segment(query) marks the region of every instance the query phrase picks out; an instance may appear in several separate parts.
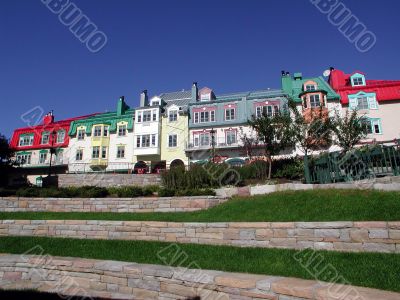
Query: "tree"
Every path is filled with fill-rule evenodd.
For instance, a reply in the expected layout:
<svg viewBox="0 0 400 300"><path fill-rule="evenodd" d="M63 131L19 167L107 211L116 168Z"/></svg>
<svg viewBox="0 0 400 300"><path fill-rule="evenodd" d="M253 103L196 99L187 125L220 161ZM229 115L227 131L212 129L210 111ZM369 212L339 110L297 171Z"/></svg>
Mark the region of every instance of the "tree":
<svg viewBox="0 0 400 300"><path fill-rule="evenodd" d="M10 149L9 144L7 139L4 135L0 134L0 186L6 184L7 184L8 179L9 175L12 170L12 163L13 151Z"/></svg>
<svg viewBox="0 0 400 300"><path fill-rule="evenodd" d="M290 137L287 131L290 130L289 125L291 121L288 111L282 111L284 112L276 111L272 116L267 115L265 110L262 115L258 117L254 116L252 118L248 123L256 132L259 140L264 150L264 154L269 164L268 179L272 178L271 177L272 165L272 156L279 154L283 150L290 146L292 146Z"/></svg>
<svg viewBox="0 0 400 300"><path fill-rule="evenodd" d="M246 133L244 132L242 127L240 127L240 138L243 150L245 151L247 157L251 160L254 155L255 150L258 148L259 140L255 134L251 133Z"/></svg>
<svg viewBox="0 0 400 300"><path fill-rule="evenodd" d="M356 110L354 110L350 113L348 109L343 117L342 117L337 111L333 120L333 131L336 135L335 144L342 148L342 152L345 153L354 148L360 141L366 137L367 133L365 125L363 124L364 116L359 116Z"/></svg>
<svg viewBox="0 0 400 300"><path fill-rule="evenodd" d="M292 141L304 154L305 177L307 182L311 182L308 162L308 154L313 151L323 149L331 145L332 143L332 121L325 110L322 107L311 110L307 118L303 113L298 110L294 101L290 100L289 103L289 109L292 115L293 120L288 124L288 128L286 131L289 137Z"/></svg>

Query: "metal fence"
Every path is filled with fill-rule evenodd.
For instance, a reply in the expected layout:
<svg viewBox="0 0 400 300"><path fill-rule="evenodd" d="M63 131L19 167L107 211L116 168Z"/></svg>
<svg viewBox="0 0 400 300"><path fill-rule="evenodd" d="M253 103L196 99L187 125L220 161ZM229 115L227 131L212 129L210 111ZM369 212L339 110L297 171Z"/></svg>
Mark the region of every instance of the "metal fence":
<svg viewBox="0 0 400 300"><path fill-rule="evenodd" d="M345 154L338 152L333 152L312 160L310 164L311 183L326 183L345 182L361 180L390 175L400 175L400 150L399 146L367 146L359 149L353 150Z"/></svg>

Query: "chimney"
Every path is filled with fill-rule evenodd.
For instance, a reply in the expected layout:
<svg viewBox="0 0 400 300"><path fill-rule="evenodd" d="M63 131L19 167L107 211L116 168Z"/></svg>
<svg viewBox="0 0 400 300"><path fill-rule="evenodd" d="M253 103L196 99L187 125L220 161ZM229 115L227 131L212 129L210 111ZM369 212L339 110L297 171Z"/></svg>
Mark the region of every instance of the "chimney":
<svg viewBox="0 0 400 300"><path fill-rule="evenodd" d="M198 100L198 89L197 82L193 82L192 89L192 100L190 101L195 102Z"/></svg>
<svg viewBox="0 0 400 300"><path fill-rule="evenodd" d="M44 116L43 121L44 125L48 125L53 123L54 122L54 118L53 111L50 112Z"/></svg>
<svg viewBox="0 0 400 300"><path fill-rule="evenodd" d="M148 92L147 90L143 90L140 96L140 107L148 106L148 97L147 92Z"/></svg>
<svg viewBox="0 0 400 300"><path fill-rule="evenodd" d="M117 107L117 115L120 116L125 114L125 111L129 109L129 107L125 102L125 97L123 96L122 95L119 99Z"/></svg>
<svg viewBox="0 0 400 300"><path fill-rule="evenodd" d="M298 72L293 74L294 80L302 80L302 73Z"/></svg>

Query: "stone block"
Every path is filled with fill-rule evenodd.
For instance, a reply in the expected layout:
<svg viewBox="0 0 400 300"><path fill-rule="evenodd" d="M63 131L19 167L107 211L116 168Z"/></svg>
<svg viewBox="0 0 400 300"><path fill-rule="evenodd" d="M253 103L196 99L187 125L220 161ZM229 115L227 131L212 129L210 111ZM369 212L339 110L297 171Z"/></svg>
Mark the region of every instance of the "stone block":
<svg viewBox="0 0 400 300"><path fill-rule="evenodd" d="M315 281L298 279L290 278L283 278L285 279L278 280L272 283L272 291L276 293L297 297L309 299L313 299L314 288L319 285Z"/></svg>

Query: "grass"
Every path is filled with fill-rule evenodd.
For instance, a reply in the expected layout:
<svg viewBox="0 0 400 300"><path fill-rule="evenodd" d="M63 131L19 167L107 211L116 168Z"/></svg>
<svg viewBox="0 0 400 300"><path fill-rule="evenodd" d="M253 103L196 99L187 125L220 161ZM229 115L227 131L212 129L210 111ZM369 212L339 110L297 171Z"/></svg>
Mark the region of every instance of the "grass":
<svg viewBox="0 0 400 300"><path fill-rule="evenodd" d="M0 219L35 219L39 220L50 219L101 220L140 220L180 222L211 222L248 221L252 222L263 221L383 221L400 221L400 192L389 192L366 190L315 190L313 191L295 191L279 192L271 194L244 198L235 198L219 206L206 210L193 212L171 213L92 213L70 212L0 212Z"/></svg>
<svg viewBox="0 0 400 300"><path fill-rule="evenodd" d="M337 272L349 284L400 292L400 255L377 253L347 253L320 251L315 253L323 256L322 264L312 263L309 269L316 266L317 278L309 273L295 258L296 250L282 249L243 248L234 247L185 244L180 244L178 249L187 255L187 260L175 258L180 257L175 250L165 255L166 251L162 252L168 261L176 260L172 265L196 267L204 269L293 277L308 279L319 279L325 281L331 281L335 278L327 276L327 272L319 272L330 265L329 272L332 266ZM43 253L37 248L28 254L46 254L50 255L112 260L165 265L157 253L171 244L162 242L137 241L99 240L86 240L55 238L23 237L0 237L0 253L8 253L21 254L38 245L42 247Z"/></svg>

